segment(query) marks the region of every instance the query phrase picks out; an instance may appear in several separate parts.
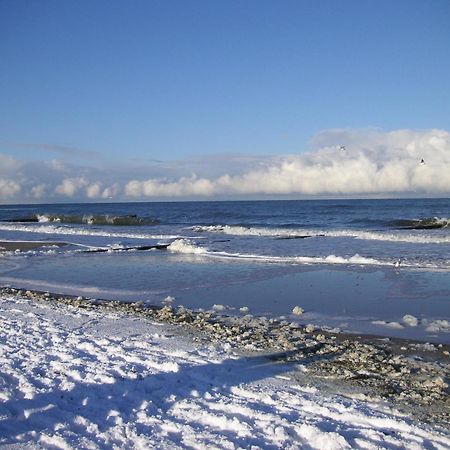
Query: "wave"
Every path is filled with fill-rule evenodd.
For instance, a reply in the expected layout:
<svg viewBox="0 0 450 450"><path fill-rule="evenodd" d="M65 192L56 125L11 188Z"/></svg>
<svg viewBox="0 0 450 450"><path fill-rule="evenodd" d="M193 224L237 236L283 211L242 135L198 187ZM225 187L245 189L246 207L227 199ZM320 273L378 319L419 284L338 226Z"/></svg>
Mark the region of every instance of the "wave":
<svg viewBox="0 0 450 450"><path fill-rule="evenodd" d="M278 237L287 239L312 237L317 236L317 233L310 232L302 229L298 230L279 228L250 227L226 225L198 225L188 228L191 230L199 233L203 232L222 233L227 235L244 236Z"/></svg>
<svg viewBox="0 0 450 450"><path fill-rule="evenodd" d="M431 229L435 229L450 228L450 218L446 218L432 217L433 218L413 219L401 219L391 222L392 225L401 229L423 229L427 230Z"/></svg>
<svg viewBox="0 0 450 450"><path fill-rule="evenodd" d="M398 234L382 232L376 232L357 230L322 230L292 229L236 226L222 225L199 225L188 228L197 233L209 232L210 233L221 233L226 235L270 237L278 239L301 239L311 237L333 237L340 238L345 237L364 240L371 240L395 242L402 242L418 244L443 244L450 243L450 236L438 236L407 234Z"/></svg>
<svg viewBox="0 0 450 450"><path fill-rule="evenodd" d="M185 239L179 239L172 242L166 249L172 252L177 253L201 255L209 257L232 259L248 260L262 262L301 264L337 264L360 265L391 266L395 263L388 261L382 261L372 258L364 257L357 254L350 257L346 257L331 255L321 257L299 256L295 256L289 257L234 253L211 251L206 247L202 246L201 247L190 241Z"/></svg>
<svg viewBox="0 0 450 450"><path fill-rule="evenodd" d="M133 233L113 232L83 228L71 228L66 226L46 225L37 225L39 226L16 224L6 224L0 223L0 230L6 231L21 232L44 234L69 235L74 236L86 236L109 237L119 238L142 239L177 239L184 238L187 236L173 235L160 235L145 233Z"/></svg>
<svg viewBox="0 0 450 450"><path fill-rule="evenodd" d="M193 254L207 254L208 250L204 247L200 247L190 241L186 239L177 239L170 244L166 249L174 253Z"/></svg>
<svg viewBox="0 0 450 450"><path fill-rule="evenodd" d="M98 225L127 226L132 226L155 225L160 222L154 218L139 217L136 215L124 215L120 216L112 215L84 215L44 214L35 214L30 216L9 220L9 222L30 223L58 223L75 224Z"/></svg>

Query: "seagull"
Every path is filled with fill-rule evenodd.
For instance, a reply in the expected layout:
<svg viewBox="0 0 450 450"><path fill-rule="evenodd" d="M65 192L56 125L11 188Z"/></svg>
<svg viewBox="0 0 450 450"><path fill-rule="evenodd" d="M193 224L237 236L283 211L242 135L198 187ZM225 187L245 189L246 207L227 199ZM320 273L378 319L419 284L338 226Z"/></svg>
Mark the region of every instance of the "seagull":
<svg viewBox="0 0 450 450"><path fill-rule="evenodd" d="M346 146L344 145L343 145L339 147L339 150L343 150L342 151L346 150Z"/></svg>
<svg viewBox="0 0 450 450"><path fill-rule="evenodd" d="M424 159L421 159L421 160L420 164L423 165L425 165L425 163Z"/></svg>
<svg viewBox="0 0 450 450"><path fill-rule="evenodd" d="M400 267L401 263L401 259L398 259L394 264L394 265L396 268Z"/></svg>

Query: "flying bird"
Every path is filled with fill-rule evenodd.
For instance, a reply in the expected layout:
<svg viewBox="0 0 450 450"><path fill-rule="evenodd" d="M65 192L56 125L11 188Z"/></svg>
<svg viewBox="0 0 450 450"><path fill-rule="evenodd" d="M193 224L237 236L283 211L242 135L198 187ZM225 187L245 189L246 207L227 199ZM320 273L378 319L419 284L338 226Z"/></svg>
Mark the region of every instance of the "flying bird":
<svg viewBox="0 0 450 450"><path fill-rule="evenodd" d="M346 150L346 146L344 145L343 145L339 147L339 150L343 151Z"/></svg>

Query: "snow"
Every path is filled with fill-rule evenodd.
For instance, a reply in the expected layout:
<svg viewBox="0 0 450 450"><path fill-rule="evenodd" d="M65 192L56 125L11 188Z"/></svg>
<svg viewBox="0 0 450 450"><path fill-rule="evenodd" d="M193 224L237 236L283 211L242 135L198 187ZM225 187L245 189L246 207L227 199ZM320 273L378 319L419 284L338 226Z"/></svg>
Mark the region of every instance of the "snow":
<svg viewBox="0 0 450 450"><path fill-rule="evenodd" d="M418 318L412 315L408 314L406 314L405 316L404 314L402 321L407 325L411 327L417 327L419 320Z"/></svg>
<svg viewBox="0 0 450 450"><path fill-rule="evenodd" d="M450 434L421 423L388 408L387 404L366 402L341 396L326 396L313 386L298 384L288 374L294 367L271 361L261 356L241 357L226 345L210 346L195 343L175 328L122 314L97 310L86 310L48 303L37 303L25 298L2 297L0 304L0 446L11 448L97 449L112 448L199 448L232 449L241 448L326 449L375 448L450 449Z"/></svg>

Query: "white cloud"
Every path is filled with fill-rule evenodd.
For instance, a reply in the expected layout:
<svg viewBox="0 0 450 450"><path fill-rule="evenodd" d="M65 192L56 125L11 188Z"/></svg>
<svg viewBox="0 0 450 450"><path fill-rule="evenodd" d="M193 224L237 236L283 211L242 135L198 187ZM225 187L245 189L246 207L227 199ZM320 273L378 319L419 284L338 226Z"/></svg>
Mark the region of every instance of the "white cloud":
<svg viewBox="0 0 450 450"><path fill-rule="evenodd" d="M172 197L195 196L209 196L215 194L215 182L204 178L198 178L195 174L190 177L182 177L177 181L173 182L153 180L149 180L141 182L134 180L126 184L125 189L125 195L132 197L139 197L143 196L148 197Z"/></svg>
<svg viewBox="0 0 450 450"><path fill-rule="evenodd" d="M15 171L20 167L20 163L9 155L0 154L0 174L8 175Z"/></svg>
<svg viewBox="0 0 450 450"><path fill-rule="evenodd" d="M101 197L104 199L113 198L119 194L120 192L120 188L118 184L116 183L104 189L102 193L101 192Z"/></svg>
<svg viewBox="0 0 450 450"><path fill-rule="evenodd" d="M96 198L100 197L101 187L101 183L97 182L96 183L90 184L90 185L86 187L86 194L88 198Z"/></svg>
<svg viewBox="0 0 450 450"><path fill-rule="evenodd" d="M97 181L97 182L92 183L87 186L85 191L88 198L93 199L98 198L105 199L112 198L119 194L120 188L118 184L114 184L103 189L102 186L103 186L101 182Z"/></svg>
<svg viewBox="0 0 450 450"><path fill-rule="evenodd" d="M21 190L21 186L15 181L7 179L0 178L0 200L6 200L15 197Z"/></svg>
<svg viewBox="0 0 450 450"><path fill-rule="evenodd" d="M434 130L423 132L404 130L385 132L377 130L330 130L319 134L313 139L313 143L321 145L319 149L305 154L286 156L280 162L239 175L225 174L213 179L199 178L194 175L188 178L183 177L175 181L152 179L142 181L132 180L125 187L125 195L129 197L179 197L225 195L359 195L382 194L433 194L450 192L450 133L440 130ZM339 149L340 145L346 145L345 150ZM419 164L423 158L426 164Z"/></svg>
<svg viewBox="0 0 450 450"><path fill-rule="evenodd" d="M77 191L81 188L85 187L89 182L83 177L78 178L67 178L62 181L57 187L56 185L55 192L58 194L70 197L73 197Z"/></svg>
<svg viewBox="0 0 450 450"><path fill-rule="evenodd" d="M55 171L62 171L66 170L65 166L64 165L60 160L54 159L51 162L51 168Z"/></svg>
<svg viewBox="0 0 450 450"><path fill-rule="evenodd" d="M41 199L45 196L46 188L45 184L38 184L40 185L33 186L30 191L31 194L33 198L37 199Z"/></svg>
<svg viewBox="0 0 450 450"><path fill-rule="evenodd" d="M195 198L272 197L333 196L383 196L450 195L450 133L442 130L415 131L411 130L398 130L389 132L373 129L356 130L346 129L334 129L321 132L312 139L310 152L282 156L210 155L202 159L198 156L185 161L168 161L154 165L138 164L104 168L83 167L54 160L44 161L19 161L8 155L0 154L0 200L26 201L31 198L50 201L59 196L78 201L89 199L111 199L119 200L134 199ZM345 144L345 151L339 148ZM419 164L423 158L426 164Z"/></svg>

